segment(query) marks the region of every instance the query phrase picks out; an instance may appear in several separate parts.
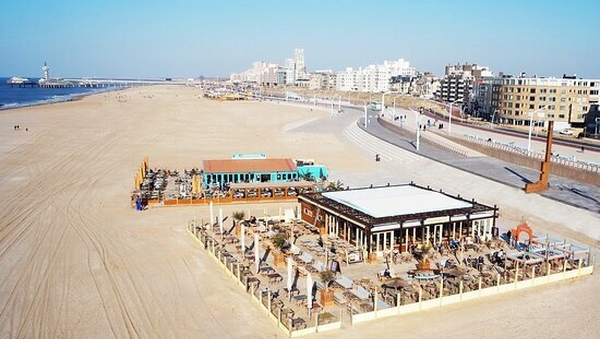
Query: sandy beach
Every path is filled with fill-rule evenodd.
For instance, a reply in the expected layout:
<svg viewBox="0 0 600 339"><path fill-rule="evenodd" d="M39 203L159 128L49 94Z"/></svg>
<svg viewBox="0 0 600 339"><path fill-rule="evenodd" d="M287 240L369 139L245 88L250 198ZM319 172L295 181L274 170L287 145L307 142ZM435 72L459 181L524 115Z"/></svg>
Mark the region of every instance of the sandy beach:
<svg viewBox="0 0 600 339"><path fill-rule="evenodd" d="M42 106L0 111L0 278L0 338L284 338L282 334L241 289L232 283L211 259L207 258L185 231L185 223L194 217L208 219L208 207L154 208L138 213L128 205L134 174L145 155L150 158L150 167L188 168L201 167L203 159L229 158L233 153L265 153L270 157L312 158L329 166L331 178L351 186L414 181L500 207L500 228L513 227L525 215L536 231L571 237L588 245L599 246L597 231L590 231L600 225L600 216L468 174L411 154L397 152L397 158L381 164L374 162L370 151L359 143L369 140L349 137L358 115L330 116L329 111L267 102L224 102L204 100L198 88L155 86L98 94L75 101ZM389 318L314 336L319 338L408 337L428 335L438 338L596 338L599 330L600 281L597 274L577 281L537 288L398 318ZM235 210L275 213L281 206L243 205L222 207L226 216ZM12 126L19 124L22 130L14 131Z"/></svg>

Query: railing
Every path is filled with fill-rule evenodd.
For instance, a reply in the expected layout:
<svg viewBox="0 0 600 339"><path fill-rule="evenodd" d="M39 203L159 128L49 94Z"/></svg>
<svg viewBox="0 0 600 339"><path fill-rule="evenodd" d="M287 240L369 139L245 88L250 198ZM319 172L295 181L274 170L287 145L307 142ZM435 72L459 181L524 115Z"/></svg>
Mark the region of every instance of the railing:
<svg viewBox="0 0 600 339"><path fill-rule="evenodd" d="M478 144L484 147L492 148L507 152L513 153L532 158L536 160L543 161L545 158L544 154L529 151L523 147L517 146L512 142L508 143L504 143L496 141L491 138L485 138L474 135L464 134L466 135L454 135L453 137L465 140L465 141ZM580 160L576 160L574 156L562 156L557 154L551 157L551 162L557 164L574 168L579 170L588 171L594 173L600 173L600 164Z"/></svg>

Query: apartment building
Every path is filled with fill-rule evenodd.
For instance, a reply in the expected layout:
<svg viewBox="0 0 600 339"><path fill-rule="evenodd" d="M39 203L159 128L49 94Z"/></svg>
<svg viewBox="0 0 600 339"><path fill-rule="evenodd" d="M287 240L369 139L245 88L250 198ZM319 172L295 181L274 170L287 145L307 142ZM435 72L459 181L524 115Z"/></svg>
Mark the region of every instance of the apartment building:
<svg viewBox="0 0 600 339"><path fill-rule="evenodd" d="M572 127L583 128L586 115L589 111L592 104L597 104L599 100L600 79L583 79L572 76L565 76L561 78L521 77L506 77L483 80L492 84L491 109L496 110L496 115L502 123L517 125L529 125L533 113L543 113L543 118L535 117L543 122L550 120L569 123Z"/></svg>
<svg viewBox="0 0 600 339"><path fill-rule="evenodd" d="M386 61L382 64L376 65L370 65L365 68L354 69L352 68L347 68L343 71L338 72L337 77L337 90L344 91L375 92L386 92L391 90L391 81L392 77L414 77L416 74L416 70L410 66L409 62L403 59L399 59L395 61Z"/></svg>
<svg viewBox="0 0 600 339"><path fill-rule="evenodd" d="M473 89L473 85L477 79L484 77L491 77L493 74L488 67L480 66L476 64L465 63L463 64L449 65L445 66L445 73L440 82L440 87L436 93L436 97L447 102L451 102L462 101L464 106L470 101L470 95Z"/></svg>

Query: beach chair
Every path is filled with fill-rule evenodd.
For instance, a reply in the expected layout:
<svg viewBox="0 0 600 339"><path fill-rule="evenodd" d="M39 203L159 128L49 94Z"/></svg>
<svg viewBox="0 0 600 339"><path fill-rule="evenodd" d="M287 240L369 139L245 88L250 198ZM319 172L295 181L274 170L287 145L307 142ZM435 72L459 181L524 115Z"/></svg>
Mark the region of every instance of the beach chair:
<svg viewBox="0 0 600 339"><path fill-rule="evenodd" d="M377 309L380 310L389 308L389 306L384 300L377 298L376 301L377 305Z"/></svg>
<svg viewBox="0 0 600 339"><path fill-rule="evenodd" d="M347 302L345 297L344 296L341 291L337 291L335 292L334 293L334 303L338 306L345 306Z"/></svg>
<svg viewBox="0 0 600 339"><path fill-rule="evenodd" d="M313 256L308 253L305 252L298 256L298 261L306 265L310 265L313 261Z"/></svg>
<svg viewBox="0 0 600 339"><path fill-rule="evenodd" d="M290 253L295 257L301 254L302 253L301 249L297 246L293 244L292 244L290 248Z"/></svg>
<svg viewBox="0 0 600 339"><path fill-rule="evenodd" d="M365 300L369 299L370 295L369 291L367 291L364 287L360 286L357 286L356 290L351 292L354 294L361 300Z"/></svg>
<svg viewBox="0 0 600 339"><path fill-rule="evenodd" d="M334 283L339 286L343 289L351 289L353 285L353 281L349 278L343 275L340 275L340 277L336 279Z"/></svg>

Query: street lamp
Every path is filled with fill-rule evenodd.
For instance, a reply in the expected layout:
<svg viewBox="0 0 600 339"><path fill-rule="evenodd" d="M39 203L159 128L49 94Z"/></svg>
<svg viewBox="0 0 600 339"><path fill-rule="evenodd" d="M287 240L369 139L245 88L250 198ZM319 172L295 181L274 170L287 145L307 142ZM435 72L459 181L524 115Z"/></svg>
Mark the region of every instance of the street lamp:
<svg viewBox="0 0 600 339"><path fill-rule="evenodd" d="M384 102L385 98L384 100L386 94L390 94L389 92L386 92L382 93L382 114L386 113L385 112L385 100Z"/></svg>
<svg viewBox="0 0 600 339"><path fill-rule="evenodd" d="M420 112L415 110L413 110L415 114L416 134L416 148L417 152L419 150L420 142Z"/></svg>
<svg viewBox="0 0 600 339"><path fill-rule="evenodd" d="M368 126L368 118L367 109L367 105L366 101L363 100L364 106L364 122L365 130Z"/></svg>
<svg viewBox="0 0 600 339"><path fill-rule="evenodd" d="M490 129L493 129L493 125L495 118L496 112L498 112L497 108L496 110L494 110L490 124Z"/></svg>
<svg viewBox="0 0 600 339"><path fill-rule="evenodd" d="M533 117L537 112L539 117L543 117L543 113L540 113L539 112L543 111L545 108L545 106L541 108L532 112L530 112L530 120L528 138L528 148L527 146L528 155L531 151L531 142L533 123Z"/></svg>
<svg viewBox="0 0 600 339"><path fill-rule="evenodd" d="M448 134L451 134L452 112L452 105L457 102L462 102L462 98L460 98L455 100L451 102L450 101L449 110L449 121Z"/></svg>

